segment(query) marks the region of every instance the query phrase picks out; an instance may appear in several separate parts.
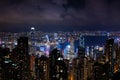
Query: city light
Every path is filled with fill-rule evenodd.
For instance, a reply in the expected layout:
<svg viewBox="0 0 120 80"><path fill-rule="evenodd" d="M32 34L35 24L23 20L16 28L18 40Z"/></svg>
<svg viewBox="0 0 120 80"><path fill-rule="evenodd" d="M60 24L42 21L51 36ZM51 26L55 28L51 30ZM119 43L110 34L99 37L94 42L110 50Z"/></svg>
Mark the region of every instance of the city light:
<svg viewBox="0 0 120 80"><path fill-rule="evenodd" d="M72 47L69 45L67 45L68 50Z"/></svg>
<svg viewBox="0 0 120 80"><path fill-rule="evenodd" d="M72 34L68 36L68 33L63 33L61 34L65 36L61 36L59 32L55 34L53 33L41 33L34 31L35 35L31 35L35 37L30 36L31 31L30 30L27 37L23 37L15 35L17 36L17 37L11 40L10 38L5 37L1 37L0 54L3 57L0 57L0 62L1 60L3 64L0 64L0 70L1 69L5 72L0 72L0 74L5 73L8 77L8 74L4 70L8 70L10 75L11 74L15 76L11 78L17 79L24 78L28 79L33 78L33 80L39 79L43 80L47 80L51 79L52 80L56 80L56 78L59 80L61 79L66 80L87 80L87 78L91 77L91 79L95 80L99 80L97 79L100 75L103 79L106 75L113 77L115 77L110 75L114 75L118 73L120 69L119 67L120 63L119 62L120 58L119 53L119 47L114 40L119 40L115 37L114 39L110 38L108 38L102 34L98 37L92 34L86 34L90 36L88 36L87 37L85 33L81 33L77 35L77 33L73 34ZM108 74L106 70L110 70L110 74ZM5 77L1 77L2 79L6 78ZM6 67L2 67L1 65L3 65ZM14 73L17 71L19 73ZM79 35L83 34L82 35L82 36ZM98 39L99 38L99 40L95 40ZM108 78L110 77L105 77ZM107 69L106 68L107 65Z"/></svg>
<svg viewBox="0 0 120 80"><path fill-rule="evenodd" d="M34 32L35 28L36 27L31 27L31 31L32 29Z"/></svg>

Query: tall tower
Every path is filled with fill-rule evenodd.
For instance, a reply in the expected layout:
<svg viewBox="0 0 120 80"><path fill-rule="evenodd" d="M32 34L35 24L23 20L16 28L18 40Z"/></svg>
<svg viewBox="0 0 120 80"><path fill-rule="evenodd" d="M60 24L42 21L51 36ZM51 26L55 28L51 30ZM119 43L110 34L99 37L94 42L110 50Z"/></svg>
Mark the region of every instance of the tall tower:
<svg viewBox="0 0 120 80"><path fill-rule="evenodd" d="M74 38L72 38L70 42L71 48L71 53L75 54L74 53L74 50L75 52L74 47Z"/></svg>
<svg viewBox="0 0 120 80"><path fill-rule="evenodd" d="M75 56L75 55L74 51L75 53L74 46L74 40L71 36L70 41L70 45L66 46L68 47L67 59L71 61L70 62L72 61Z"/></svg>
<svg viewBox="0 0 120 80"><path fill-rule="evenodd" d="M35 55L35 28L33 27L31 27L30 38L30 53L28 54L32 55Z"/></svg>
<svg viewBox="0 0 120 80"><path fill-rule="evenodd" d="M19 77L17 77L17 80L23 80L30 79L30 74L29 76L30 70L29 66L30 68L30 63L28 51L28 37L21 37L17 40L18 44L18 45L16 49L18 55L16 57L18 58L17 63L19 67L18 68L18 73Z"/></svg>
<svg viewBox="0 0 120 80"><path fill-rule="evenodd" d="M33 27L31 27L31 39L34 40L35 36L35 28Z"/></svg>
<svg viewBox="0 0 120 80"><path fill-rule="evenodd" d="M87 58L85 56L85 49L83 47L79 47L78 50L78 56L75 60L74 58L74 66L73 64L74 70L73 69L74 76L74 80L87 80L87 75L88 77L87 72L88 72L87 69Z"/></svg>
<svg viewBox="0 0 120 80"><path fill-rule="evenodd" d="M114 39L108 39L106 43L106 45L105 50L106 48L105 53L105 58L107 63L108 61L109 66L109 70L110 74L113 74L114 70L114 64L115 58L114 54L115 56L114 47Z"/></svg>
<svg viewBox="0 0 120 80"><path fill-rule="evenodd" d="M84 38L81 34L80 39L79 43L80 42L78 49L78 56L76 62L76 68L75 72L76 76L75 74L75 80L87 80L87 65L86 67L87 63L87 58L84 56L86 55L85 52L84 39Z"/></svg>
<svg viewBox="0 0 120 80"><path fill-rule="evenodd" d="M74 39L75 38L71 37L70 42L70 51L68 52L68 56L70 60L71 61L72 61L75 55L74 50Z"/></svg>

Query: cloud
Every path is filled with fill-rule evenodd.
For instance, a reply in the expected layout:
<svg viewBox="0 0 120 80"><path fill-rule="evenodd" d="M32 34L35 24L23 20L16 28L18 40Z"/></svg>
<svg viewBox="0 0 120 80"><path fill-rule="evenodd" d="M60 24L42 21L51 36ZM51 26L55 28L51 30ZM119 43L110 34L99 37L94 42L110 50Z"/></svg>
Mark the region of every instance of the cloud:
<svg viewBox="0 0 120 80"><path fill-rule="evenodd" d="M88 26L103 25L105 26L118 25L116 26L120 25L120 16L119 18L120 10L119 12L120 7L119 5L120 1L118 0L1 0L0 5L0 24L17 24L15 23L22 24L30 24L47 25L53 25L78 26Z"/></svg>

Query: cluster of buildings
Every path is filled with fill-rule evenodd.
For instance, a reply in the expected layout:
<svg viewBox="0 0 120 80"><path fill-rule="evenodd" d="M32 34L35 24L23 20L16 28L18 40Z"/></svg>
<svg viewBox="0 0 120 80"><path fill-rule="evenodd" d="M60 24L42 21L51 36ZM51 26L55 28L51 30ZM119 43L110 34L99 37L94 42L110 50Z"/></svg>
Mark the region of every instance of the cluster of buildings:
<svg viewBox="0 0 120 80"><path fill-rule="evenodd" d="M95 45L97 46L89 46L85 45L85 39L83 35L86 33L82 34L77 32L73 33L68 32L66 33L58 32L60 33L48 33L36 32L34 27L32 27L30 32L26 33L16 33L12 34L10 33L4 34L6 33L0 33L0 80L117 80L119 79L120 71L120 53L119 55L120 49L120 44L119 46L120 41L119 36L114 38L113 39L113 35L109 35L103 46ZM104 35L105 36L107 34L101 34L102 36ZM90 36L94 36L92 35L90 34ZM100 34L98 35L96 36L100 36Z"/></svg>

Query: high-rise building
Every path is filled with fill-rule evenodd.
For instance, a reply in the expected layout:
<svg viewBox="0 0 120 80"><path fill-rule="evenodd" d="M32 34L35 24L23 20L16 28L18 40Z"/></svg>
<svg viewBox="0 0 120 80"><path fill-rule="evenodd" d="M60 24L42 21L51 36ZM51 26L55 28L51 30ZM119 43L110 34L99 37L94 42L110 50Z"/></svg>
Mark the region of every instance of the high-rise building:
<svg viewBox="0 0 120 80"><path fill-rule="evenodd" d="M106 43L105 52L105 59L107 63L108 61L109 66L108 70L109 69L110 76L111 75L112 76L114 71L114 67L115 55L116 54L114 48L114 39L108 39Z"/></svg>
<svg viewBox="0 0 120 80"><path fill-rule="evenodd" d="M17 40L18 44L18 48L22 51L19 53L24 54L28 55L28 37L21 37Z"/></svg>
<svg viewBox="0 0 120 80"><path fill-rule="evenodd" d="M50 80L56 80L56 71L55 67L57 59L60 57L60 51L56 49L54 49L50 54Z"/></svg>
<svg viewBox="0 0 120 80"><path fill-rule="evenodd" d="M85 48L83 47L78 47L78 58L84 58L85 56Z"/></svg>
<svg viewBox="0 0 120 80"><path fill-rule="evenodd" d="M55 68L56 70L56 80L67 80L68 79L68 75L67 70L68 70L66 64L63 59L62 57L59 57L57 61L56 62Z"/></svg>
<svg viewBox="0 0 120 80"><path fill-rule="evenodd" d="M30 48L29 53L31 55L35 55L35 48L36 50L35 43L35 37L36 39L35 34L35 27L31 27L30 35L29 44Z"/></svg>
<svg viewBox="0 0 120 80"><path fill-rule="evenodd" d="M30 58L28 52L28 37L20 37L17 41L18 45L17 46L13 51L12 53L13 59L12 59L15 63L17 66L15 69L15 74L16 72L15 76L15 79L20 80L30 79L31 78L30 71ZM15 55L17 56L14 56Z"/></svg>
<svg viewBox="0 0 120 80"><path fill-rule="evenodd" d="M34 55L30 55L30 69L31 75L34 79L35 77L35 56Z"/></svg>
<svg viewBox="0 0 120 80"><path fill-rule="evenodd" d="M75 60L74 58L73 64L74 62L73 66L74 80L87 80L87 75L88 77L87 70L87 58L85 56L85 49L83 47L79 47L78 50L78 56Z"/></svg>
<svg viewBox="0 0 120 80"><path fill-rule="evenodd" d="M10 53L10 52L8 48L1 48L0 46L0 80L9 80L13 79L12 74L12 61L10 59L10 55L9 57Z"/></svg>
<svg viewBox="0 0 120 80"><path fill-rule="evenodd" d="M74 44L74 40L71 36L70 41L70 45L67 46L67 51L68 49L67 54L67 59L71 61L70 62L75 58L75 51Z"/></svg>
<svg viewBox="0 0 120 80"><path fill-rule="evenodd" d="M55 49L50 53L50 80L67 80L67 68L65 63L59 50Z"/></svg>
<svg viewBox="0 0 120 80"><path fill-rule="evenodd" d="M75 60L74 58L73 64L74 62L73 67L73 77L74 79L72 80L87 80L88 75L87 72L87 63L86 58L82 58L84 59L82 60L78 58L76 58Z"/></svg>
<svg viewBox="0 0 120 80"><path fill-rule="evenodd" d="M50 72L49 67L50 69L49 63L49 59L45 56L43 55L39 58L38 56L35 60L35 71L36 79L39 80L49 80L49 70Z"/></svg>

